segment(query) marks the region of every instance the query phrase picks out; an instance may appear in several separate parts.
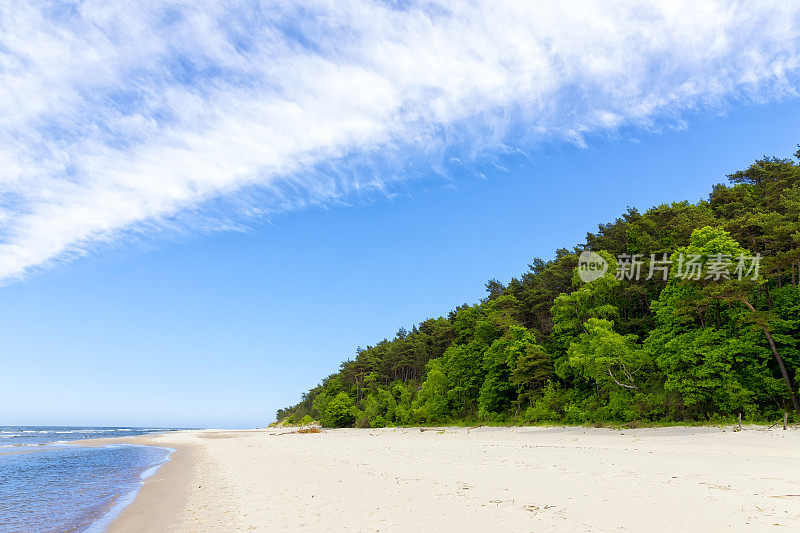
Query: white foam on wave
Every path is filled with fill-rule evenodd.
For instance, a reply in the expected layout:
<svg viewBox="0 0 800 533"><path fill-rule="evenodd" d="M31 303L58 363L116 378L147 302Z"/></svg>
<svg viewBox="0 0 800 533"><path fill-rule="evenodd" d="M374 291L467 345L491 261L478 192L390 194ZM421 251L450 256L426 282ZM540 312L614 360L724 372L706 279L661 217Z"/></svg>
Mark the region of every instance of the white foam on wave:
<svg viewBox="0 0 800 533"><path fill-rule="evenodd" d="M3 445L3 446L26 447L31 447L50 446L55 443L50 441L46 441L44 442L38 442L28 443L18 442L13 444ZM66 441L60 441L63 442L68 442Z"/></svg>

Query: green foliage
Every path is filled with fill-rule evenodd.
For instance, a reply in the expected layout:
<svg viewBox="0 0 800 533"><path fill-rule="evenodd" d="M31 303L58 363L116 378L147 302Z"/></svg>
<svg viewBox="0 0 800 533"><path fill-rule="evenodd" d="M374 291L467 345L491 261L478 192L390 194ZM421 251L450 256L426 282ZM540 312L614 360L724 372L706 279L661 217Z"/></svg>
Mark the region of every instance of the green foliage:
<svg viewBox="0 0 800 533"><path fill-rule="evenodd" d="M693 415L706 417L721 413L725 414L740 411L757 412L760 404L781 398L785 402L791 387L787 385L782 392L775 372L770 368L772 355L761 332L776 328L771 312L751 310L743 304L756 299L762 284L709 279L701 282L673 278L661 293L659 300L653 303L657 326L648 337L646 344L651 352L658 354L657 362L665 377L665 391L676 392ZM725 231L717 228L703 227L693 232L690 243L672 255L676 263L680 255L696 255L705 258L721 255L732 257L750 254ZM791 344L797 336L796 327L785 343ZM756 320L763 326L760 330L747 327ZM780 324L792 327L787 321Z"/></svg>
<svg viewBox="0 0 800 533"><path fill-rule="evenodd" d="M525 410L523 420L525 422L532 422L536 423L557 421L562 417L565 401L562 394L553 383L548 383L542 392L541 396L538 398Z"/></svg>
<svg viewBox="0 0 800 533"><path fill-rule="evenodd" d="M350 396L344 392L340 392L326 404L322 420L324 425L328 427L346 427L352 425L356 418L356 412L354 403Z"/></svg>
<svg viewBox="0 0 800 533"><path fill-rule="evenodd" d="M446 415L448 411L448 403L447 399L448 387L448 378L443 364L441 359L434 359L429 362L427 366L428 371L426 379L422 385L414 404L413 414L415 419L421 422L430 422L443 419Z"/></svg>
<svg viewBox="0 0 800 533"><path fill-rule="evenodd" d="M482 364L484 379L478 395L478 416L491 418L493 414L502 413L517 402L529 398L538 391L551 376L549 356L536 341L532 332L519 325L511 325L504 336L494 341L488 350L484 352Z"/></svg>
<svg viewBox="0 0 800 533"><path fill-rule="evenodd" d="M617 389L630 390L639 390L643 383L643 373L649 369L652 363L649 355L645 349L638 344L635 335L621 335L613 331L613 323L605 319L589 318L585 325L586 333L582 333L577 340L571 343L567 352L569 364L585 379L592 381L598 388L607 392L614 390L620 395Z"/></svg>
<svg viewBox="0 0 800 533"><path fill-rule="evenodd" d="M526 272L504 284L494 279L486 283L487 297L479 303L457 307L445 317L430 319L363 349L310 391L294 406L277 411L278 419L297 424L319 419L325 426L383 427L393 425L448 423L613 423L639 421L659 423L720 419L740 412L750 419L769 419L792 407L800 364L800 165L791 160L767 158L729 176L731 185L716 185L706 202L661 204L642 213L632 208L611 223L601 225L579 247L558 249L551 260L534 259ZM710 276L707 270L696 281L648 276L651 255L671 254L673 274L682 265L680 257L729 258L762 254L761 279L742 281ZM578 256L586 247L600 253L609 263L609 271L600 279L584 284L577 274ZM642 280L632 281L615 277L615 257L621 254L643 254Z"/></svg>

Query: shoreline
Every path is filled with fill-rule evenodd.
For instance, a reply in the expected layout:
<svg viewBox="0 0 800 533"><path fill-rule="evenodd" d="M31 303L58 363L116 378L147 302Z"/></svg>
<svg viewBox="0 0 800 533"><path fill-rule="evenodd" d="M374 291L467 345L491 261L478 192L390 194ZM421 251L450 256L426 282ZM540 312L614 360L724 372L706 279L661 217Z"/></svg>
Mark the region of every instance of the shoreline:
<svg viewBox="0 0 800 533"><path fill-rule="evenodd" d="M162 468L171 461L171 457L176 449L157 446L151 446L155 448L168 451L169 453L163 461L147 468L140 472L139 477L139 485L131 490L123 494L119 494L109 505L106 511L90 524L86 530L86 533L101 533L108 530L112 522L116 520L124 510L132 504L145 484L147 479L154 475ZM120 446L148 447L150 445L125 443L119 443Z"/></svg>
<svg viewBox="0 0 800 533"><path fill-rule="evenodd" d="M135 532L163 530L170 530L178 527L180 510L184 508L192 473L192 456L195 446L176 444L166 444L155 439L190 430L182 430L141 436L100 439L83 439L66 443L64 445L92 447L96 446L121 445L148 446L172 450L167 460L144 471L155 469L151 474L144 477L141 486L133 491L131 501L125 502L116 514L112 514L122 498L126 498L130 493L120 495L109 510L89 525L88 532L102 531L109 532Z"/></svg>
<svg viewBox="0 0 800 533"><path fill-rule="evenodd" d="M291 433L295 428L181 431L153 436L79 442L84 445L131 443L175 448L172 458L145 481L133 502L110 523L109 532L244 530L408 530L477 531L499 526L513 530L559 530L606 531L622 529L693 530L742 530L780 526L800 528L800 482L792 474L800 469L800 431L795 427L788 430L749 426L740 431L715 427L676 427L623 429L560 427L474 428L441 427L424 433L420 428L327 429L315 434Z"/></svg>

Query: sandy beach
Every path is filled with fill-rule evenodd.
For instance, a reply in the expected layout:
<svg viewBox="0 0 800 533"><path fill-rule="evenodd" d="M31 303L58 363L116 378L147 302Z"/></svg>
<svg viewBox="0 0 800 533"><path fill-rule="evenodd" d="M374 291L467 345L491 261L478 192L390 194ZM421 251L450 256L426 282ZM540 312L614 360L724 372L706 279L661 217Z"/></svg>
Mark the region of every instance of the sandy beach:
<svg viewBox="0 0 800 533"><path fill-rule="evenodd" d="M148 480L133 503L112 523L111 532L168 531L322 530L394 531L486 531L501 528L513 531L728 530L800 529L800 431L747 427L739 433L729 428L668 428L646 429L560 428L454 428L422 432L417 428L323 430L320 434L291 434L289 429L237 431L216 430L186 431L124 441L177 448L170 461Z"/></svg>

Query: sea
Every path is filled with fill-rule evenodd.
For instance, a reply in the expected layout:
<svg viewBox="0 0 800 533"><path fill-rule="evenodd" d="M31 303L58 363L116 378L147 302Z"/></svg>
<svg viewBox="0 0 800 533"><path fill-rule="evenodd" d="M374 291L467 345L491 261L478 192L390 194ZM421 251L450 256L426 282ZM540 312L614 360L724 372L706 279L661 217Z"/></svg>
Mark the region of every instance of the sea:
<svg viewBox="0 0 800 533"><path fill-rule="evenodd" d="M38 532L103 532L120 511L134 499L144 480L168 460L173 450L168 448L122 444L97 447L75 446L66 443L74 440L135 436L176 430L181 428L0 426L0 533Z"/></svg>

